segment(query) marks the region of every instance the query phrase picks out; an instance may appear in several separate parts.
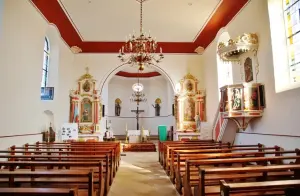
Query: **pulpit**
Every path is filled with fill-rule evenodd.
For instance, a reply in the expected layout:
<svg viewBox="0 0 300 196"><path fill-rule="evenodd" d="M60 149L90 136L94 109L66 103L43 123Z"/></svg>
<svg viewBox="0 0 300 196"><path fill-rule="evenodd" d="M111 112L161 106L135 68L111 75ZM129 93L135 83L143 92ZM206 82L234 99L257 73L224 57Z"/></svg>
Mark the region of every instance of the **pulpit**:
<svg viewBox="0 0 300 196"><path fill-rule="evenodd" d="M86 68L86 73L79 78L77 82L77 90L70 90L70 116L69 123L77 123L79 132L78 137L84 139L89 139L93 138L99 141L103 140L103 133L100 133L100 125L99 121L101 120L101 110L100 95L98 90L96 90L96 81L93 76L89 74L88 68Z"/></svg>

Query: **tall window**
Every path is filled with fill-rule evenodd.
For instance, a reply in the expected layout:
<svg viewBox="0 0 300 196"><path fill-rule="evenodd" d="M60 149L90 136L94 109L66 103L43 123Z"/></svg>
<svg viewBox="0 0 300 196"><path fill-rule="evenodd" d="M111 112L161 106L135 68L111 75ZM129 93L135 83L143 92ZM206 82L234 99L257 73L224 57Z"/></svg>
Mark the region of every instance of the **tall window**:
<svg viewBox="0 0 300 196"><path fill-rule="evenodd" d="M290 78L292 83L299 82L300 82L300 0L283 0L283 8L285 25L285 29L287 41L288 59L289 66L290 70Z"/></svg>
<svg viewBox="0 0 300 196"><path fill-rule="evenodd" d="M43 61L42 76L41 87L47 87L48 81L49 64L50 46L49 41L47 37L45 37L44 48L44 57Z"/></svg>

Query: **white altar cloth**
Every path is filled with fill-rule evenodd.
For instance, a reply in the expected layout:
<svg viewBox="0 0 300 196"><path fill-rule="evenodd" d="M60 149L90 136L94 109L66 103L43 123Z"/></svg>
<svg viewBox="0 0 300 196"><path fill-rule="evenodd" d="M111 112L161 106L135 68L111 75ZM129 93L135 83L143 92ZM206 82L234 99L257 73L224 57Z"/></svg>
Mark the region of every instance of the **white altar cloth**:
<svg viewBox="0 0 300 196"><path fill-rule="evenodd" d="M129 137L130 136L140 136L141 134L141 130L128 130L127 136ZM150 136L149 130L143 130L143 135L146 136Z"/></svg>

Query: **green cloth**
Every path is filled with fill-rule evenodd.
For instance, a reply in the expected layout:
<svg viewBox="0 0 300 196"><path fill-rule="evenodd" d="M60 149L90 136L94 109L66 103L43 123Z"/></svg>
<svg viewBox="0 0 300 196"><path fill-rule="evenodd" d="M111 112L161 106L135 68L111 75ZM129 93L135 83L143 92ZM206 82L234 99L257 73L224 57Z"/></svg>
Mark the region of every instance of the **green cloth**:
<svg viewBox="0 0 300 196"><path fill-rule="evenodd" d="M158 130L159 138L160 141L166 141L167 139L167 126L163 125L159 125L161 126L158 126Z"/></svg>

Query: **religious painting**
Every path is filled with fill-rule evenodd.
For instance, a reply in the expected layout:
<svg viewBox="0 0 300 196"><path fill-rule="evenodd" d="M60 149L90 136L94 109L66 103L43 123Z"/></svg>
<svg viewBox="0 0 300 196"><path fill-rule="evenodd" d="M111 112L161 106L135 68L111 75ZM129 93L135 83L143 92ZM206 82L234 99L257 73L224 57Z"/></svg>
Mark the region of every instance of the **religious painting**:
<svg viewBox="0 0 300 196"><path fill-rule="evenodd" d="M253 87L255 88L251 88L251 92L250 103L250 110L258 110L259 108L258 109L259 105L258 92L258 91L257 87Z"/></svg>
<svg viewBox="0 0 300 196"><path fill-rule="evenodd" d="M81 117L82 115L81 122L92 122L92 103L88 98L85 98L82 100Z"/></svg>
<svg viewBox="0 0 300 196"><path fill-rule="evenodd" d="M242 89L238 88L232 88L231 91L231 106L232 110L241 110L242 102Z"/></svg>
<svg viewBox="0 0 300 196"><path fill-rule="evenodd" d="M248 59L247 57L244 63L245 80L245 82L249 82L253 81L253 73L252 62L251 58L248 57Z"/></svg>
<svg viewBox="0 0 300 196"><path fill-rule="evenodd" d="M88 82L87 79L83 85L83 89L85 92L89 92L91 88L90 82Z"/></svg>
<svg viewBox="0 0 300 196"><path fill-rule="evenodd" d="M194 121L195 111L195 102L193 98L190 97L188 98L184 101L184 121Z"/></svg>
<svg viewBox="0 0 300 196"><path fill-rule="evenodd" d="M187 80L186 85L186 90L189 91L189 92L193 90L193 85L190 80Z"/></svg>

